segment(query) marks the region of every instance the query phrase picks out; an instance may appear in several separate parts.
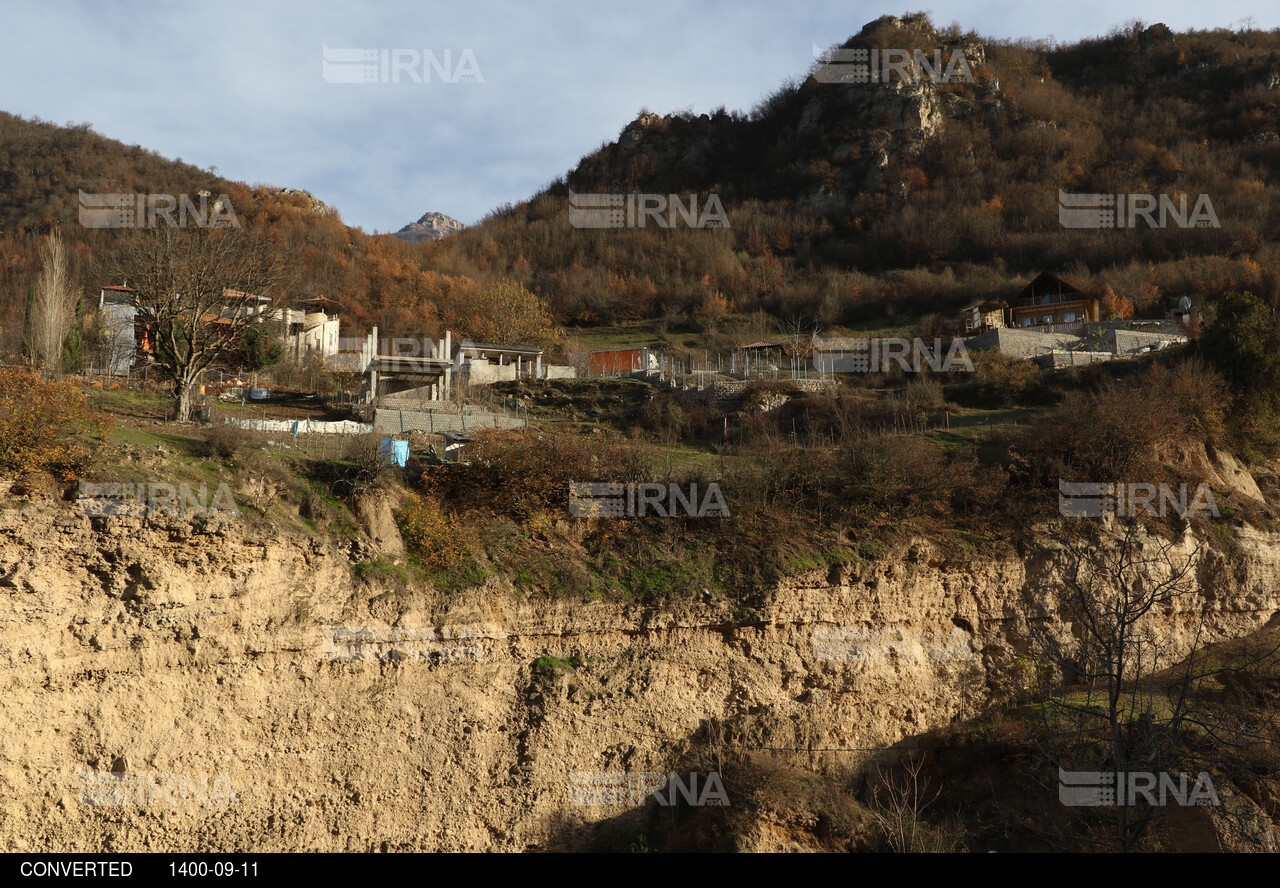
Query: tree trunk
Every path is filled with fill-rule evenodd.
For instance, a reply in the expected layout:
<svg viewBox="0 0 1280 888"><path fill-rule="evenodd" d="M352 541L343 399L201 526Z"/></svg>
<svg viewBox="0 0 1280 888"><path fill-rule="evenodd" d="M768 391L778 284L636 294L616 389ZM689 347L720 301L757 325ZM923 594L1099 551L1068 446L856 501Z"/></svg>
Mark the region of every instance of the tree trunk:
<svg viewBox="0 0 1280 888"><path fill-rule="evenodd" d="M190 421L192 409L192 390L195 385L191 382L180 382L175 383L175 396L174 401L175 421L183 422Z"/></svg>

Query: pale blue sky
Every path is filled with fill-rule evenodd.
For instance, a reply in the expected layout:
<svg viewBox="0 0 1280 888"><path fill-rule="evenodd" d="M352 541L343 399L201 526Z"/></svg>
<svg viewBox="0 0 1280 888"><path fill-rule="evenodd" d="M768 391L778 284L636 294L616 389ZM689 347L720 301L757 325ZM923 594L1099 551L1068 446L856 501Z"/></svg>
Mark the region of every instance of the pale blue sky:
<svg viewBox="0 0 1280 888"><path fill-rule="evenodd" d="M1280 27L1280 4L1224 0L1086 0L1057 4L959 0L902 6L846 0L787 2L651 0L608 7L595 2L289 2L250 0L104 3L57 0L0 0L0 110L59 122L90 122L99 133L248 182L306 189L340 210L345 221L368 231L393 231L433 209L472 224L498 204L522 200L576 165L581 156L616 138L642 106L661 114L688 108L699 114L721 106L745 111L789 77L807 73L813 48L841 42L878 16L925 9L940 28L954 21L991 38L1035 37L1069 41L1103 34L1131 19L1165 23L1176 30L1238 27L1246 17L1263 30ZM430 51L439 64L449 49L454 70L469 49L483 82L445 82L420 60L431 82L331 83L353 69L337 60L326 80L322 48Z"/></svg>

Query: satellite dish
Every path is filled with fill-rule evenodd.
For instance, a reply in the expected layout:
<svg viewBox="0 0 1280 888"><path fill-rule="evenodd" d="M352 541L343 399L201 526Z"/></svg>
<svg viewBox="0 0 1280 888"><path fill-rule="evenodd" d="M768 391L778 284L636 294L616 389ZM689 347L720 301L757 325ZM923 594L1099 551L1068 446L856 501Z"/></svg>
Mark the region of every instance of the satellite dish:
<svg viewBox="0 0 1280 888"><path fill-rule="evenodd" d="M1189 310L1192 306L1192 302L1188 296L1183 296L1178 300L1177 307L1181 310Z"/></svg>

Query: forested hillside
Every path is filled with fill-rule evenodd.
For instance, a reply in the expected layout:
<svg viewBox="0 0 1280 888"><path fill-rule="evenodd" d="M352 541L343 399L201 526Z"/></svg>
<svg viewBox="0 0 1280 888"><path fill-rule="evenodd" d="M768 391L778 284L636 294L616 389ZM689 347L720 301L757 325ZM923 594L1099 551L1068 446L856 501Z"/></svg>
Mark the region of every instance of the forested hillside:
<svg viewBox="0 0 1280 888"><path fill-rule="evenodd" d="M1040 270L1052 270L1099 297L1110 285L1120 312L1156 313L1184 294L1207 306L1224 290L1249 290L1274 304L1280 293L1274 239L1280 158L1280 34L1250 30L1173 33L1162 25L1133 24L1106 37L1071 45L996 42L915 16L879 19L842 44L847 48L907 47L965 53L974 82L835 84L809 77L786 84L749 112L642 114L614 141L604 145L540 194L494 211L483 223L441 240L411 244L346 228L337 216L314 212L306 195L225 182L215 174L98 136L85 124L67 127L0 114L0 343L10 353L18 347L25 300L36 270L34 238L56 224L72 242L76 272L88 292L100 282L113 246L112 231L86 231L76 222L77 190L228 194L242 222L279 247L290 261L293 295L322 294L341 301L356 328L375 323L393 336L467 323L466 309L483 286L506 278L537 292L559 323L578 327L655 317L697 322L709 332L728 316L761 310L794 327L833 327L936 316L953 324L957 307L974 298L1007 297ZM574 229L567 218L569 192L643 192L720 197L729 228ZM1144 193L1209 200L1220 226L1069 230L1059 223L1059 193Z"/></svg>

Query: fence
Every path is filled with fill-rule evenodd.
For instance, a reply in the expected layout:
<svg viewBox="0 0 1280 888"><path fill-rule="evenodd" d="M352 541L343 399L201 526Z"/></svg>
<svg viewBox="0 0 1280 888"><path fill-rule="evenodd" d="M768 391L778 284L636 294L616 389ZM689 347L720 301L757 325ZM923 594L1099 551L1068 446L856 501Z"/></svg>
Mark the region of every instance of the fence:
<svg viewBox="0 0 1280 888"><path fill-rule="evenodd" d="M726 354L717 353L713 358L707 350L699 357L695 352L671 356L659 351L651 351L647 356L654 364L643 370L638 364L631 369L588 369L586 376L595 378L616 377L645 379L671 388L700 390L719 381L730 380L835 380L833 372L813 365L811 359L802 352L791 353L778 349L765 352L738 349Z"/></svg>

